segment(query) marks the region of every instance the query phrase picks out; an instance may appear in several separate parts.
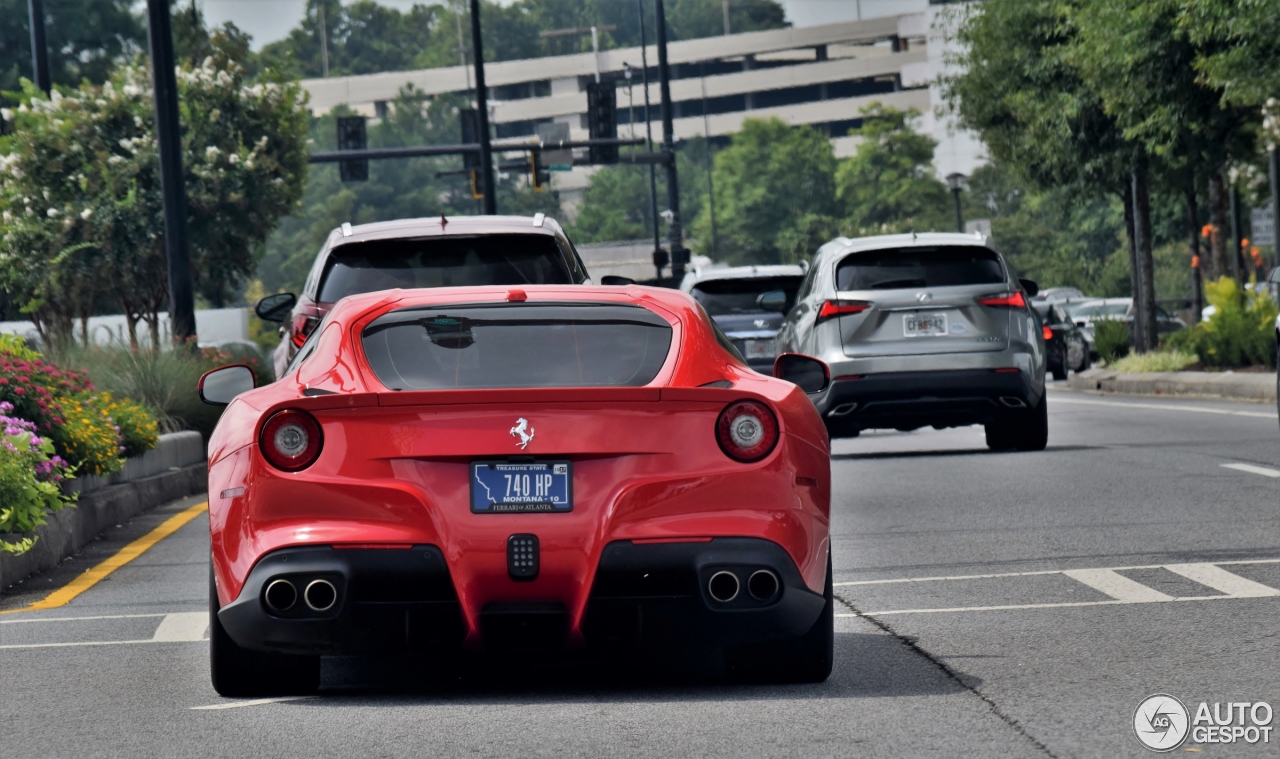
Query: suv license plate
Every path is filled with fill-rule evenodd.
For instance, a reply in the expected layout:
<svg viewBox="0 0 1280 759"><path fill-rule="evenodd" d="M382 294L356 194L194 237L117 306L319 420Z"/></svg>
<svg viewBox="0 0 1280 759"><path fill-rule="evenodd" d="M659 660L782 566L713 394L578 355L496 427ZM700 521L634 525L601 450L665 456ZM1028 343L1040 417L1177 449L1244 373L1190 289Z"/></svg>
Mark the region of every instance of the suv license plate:
<svg viewBox="0 0 1280 759"><path fill-rule="evenodd" d="M745 343L745 358L750 359L772 359L776 357L776 342L772 339L748 339L744 341Z"/></svg>
<svg viewBox="0 0 1280 759"><path fill-rule="evenodd" d="M502 461L477 461L470 464L471 512L481 514L541 513L566 513L572 511L572 462L566 461L514 462Z"/></svg>
<svg viewBox="0 0 1280 759"><path fill-rule="evenodd" d="M948 336L949 332L947 314L936 312L934 313L916 313L904 315L904 337Z"/></svg>

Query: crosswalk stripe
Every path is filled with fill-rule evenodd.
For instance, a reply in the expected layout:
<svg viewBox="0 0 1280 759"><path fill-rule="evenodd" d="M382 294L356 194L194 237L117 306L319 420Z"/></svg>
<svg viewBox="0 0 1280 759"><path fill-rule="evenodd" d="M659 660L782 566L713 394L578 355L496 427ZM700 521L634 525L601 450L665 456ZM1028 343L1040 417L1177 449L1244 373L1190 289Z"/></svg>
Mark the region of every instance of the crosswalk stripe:
<svg viewBox="0 0 1280 759"><path fill-rule="evenodd" d="M209 612L192 612L168 614L164 617L153 636L152 640L156 642L189 642L200 641L204 639L204 634L209 625Z"/></svg>
<svg viewBox="0 0 1280 759"><path fill-rule="evenodd" d="M1212 564L1204 563L1192 563L1194 564L1165 565L1165 569L1230 596L1237 597L1263 597L1280 596L1280 590L1268 586L1240 576Z"/></svg>
<svg viewBox="0 0 1280 759"><path fill-rule="evenodd" d="M1081 570L1065 570L1063 574L1103 593L1118 601L1130 603L1165 602L1173 600L1173 597L1155 590L1108 569L1083 569Z"/></svg>

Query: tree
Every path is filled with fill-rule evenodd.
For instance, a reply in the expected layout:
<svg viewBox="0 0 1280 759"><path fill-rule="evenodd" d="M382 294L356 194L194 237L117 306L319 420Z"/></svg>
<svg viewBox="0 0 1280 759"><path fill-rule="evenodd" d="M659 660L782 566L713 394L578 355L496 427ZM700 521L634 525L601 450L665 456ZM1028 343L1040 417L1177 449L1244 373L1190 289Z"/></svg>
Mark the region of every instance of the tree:
<svg viewBox="0 0 1280 759"><path fill-rule="evenodd" d="M783 244L794 251L792 237L809 216L833 217L837 210L835 202L835 181L836 161L829 139L817 129L806 126L792 127L780 119L746 119L739 133L733 135L730 146L716 154L713 175L716 192L716 212L721 258L734 263L781 263ZM710 249L710 214L705 210L698 214L691 227L701 253Z"/></svg>
<svg viewBox="0 0 1280 759"><path fill-rule="evenodd" d="M950 200L946 186L934 175L933 161L936 141L913 130L909 124L921 115L914 109L904 112L874 103L862 110L862 124L850 133L861 138L856 154L841 163L836 173L836 192L850 225L859 234L879 234L889 230L902 231L913 229L920 231L950 230Z"/></svg>
<svg viewBox="0 0 1280 759"><path fill-rule="evenodd" d="M134 0L45 0L46 22L45 26L52 83L74 86L84 79L99 83L106 80L112 68L121 57L146 48L145 28L134 10ZM5 21L0 27L0 91L20 90L19 78L33 78L28 5L27 0L0 0L0 15Z"/></svg>
<svg viewBox="0 0 1280 759"><path fill-rule="evenodd" d="M163 241L163 218L149 73L140 64L120 68L106 84L57 89L47 98L27 81L17 111L3 114L16 122L15 132L0 139L0 155L7 169L0 174L0 289L32 317L46 341L69 341L74 320L83 325L103 297L127 316L131 340L136 341L136 322L147 320L154 341L158 340L158 314L168 302ZM184 165L196 289L216 303L253 270L257 250L280 216L287 214L301 194L307 170L304 95L297 83L245 82L243 70L233 62L211 56L200 67L182 66L177 77L184 135Z"/></svg>
<svg viewBox="0 0 1280 759"><path fill-rule="evenodd" d="M1177 22L1181 31L1194 44L1203 50L1195 62L1195 68L1202 76L1205 83L1221 92L1224 104L1259 106L1280 93L1280 17L1274 4L1266 0L1179 0Z"/></svg>

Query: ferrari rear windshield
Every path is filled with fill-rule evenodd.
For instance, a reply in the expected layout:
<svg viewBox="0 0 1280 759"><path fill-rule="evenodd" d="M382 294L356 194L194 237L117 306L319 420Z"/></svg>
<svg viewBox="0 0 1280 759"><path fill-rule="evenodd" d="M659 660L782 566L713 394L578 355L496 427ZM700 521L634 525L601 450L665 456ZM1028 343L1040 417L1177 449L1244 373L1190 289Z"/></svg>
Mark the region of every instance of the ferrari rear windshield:
<svg viewBox="0 0 1280 759"><path fill-rule="evenodd" d="M1005 282L1004 271L996 252L980 246L920 246L906 248L884 249L855 253L843 259L837 267L837 290L850 291L994 284Z"/></svg>
<svg viewBox="0 0 1280 759"><path fill-rule="evenodd" d="M510 303L402 309L381 316L362 331L363 346L371 368L383 385L396 390L578 387L632 387L646 385L656 377L670 350L673 332L668 322L647 309L633 305L592 303Z"/></svg>
<svg viewBox="0 0 1280 759"><path fill-rule="evenodd" d="M574 284L564 253L552 235L524 233L379 240L342 245L331 253L319 290L319 302L332 303L349 295L399 288L407 289L464 286L545 284Z"/></svg>

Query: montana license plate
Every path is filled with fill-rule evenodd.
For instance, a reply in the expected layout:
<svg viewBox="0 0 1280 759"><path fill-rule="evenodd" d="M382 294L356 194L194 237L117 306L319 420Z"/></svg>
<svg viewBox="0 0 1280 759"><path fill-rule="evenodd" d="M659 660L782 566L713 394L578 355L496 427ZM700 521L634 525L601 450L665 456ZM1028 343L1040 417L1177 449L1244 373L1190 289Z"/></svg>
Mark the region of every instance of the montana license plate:
<svg viewBox="0 0 1280 759"><path fill-rule="evenodd" d="M945 336L949 334L947 314L939 312L930 313L916 313L904 315L904 337Z"/></svg>
<svg viewBox="0 0 1280 759"><path fill-rule="evenodd" d="M547 513L568 512L572 511L572 463L567 461L513 462L501 461L481 461L470 464L471 512L476 513Z"/></svg>

